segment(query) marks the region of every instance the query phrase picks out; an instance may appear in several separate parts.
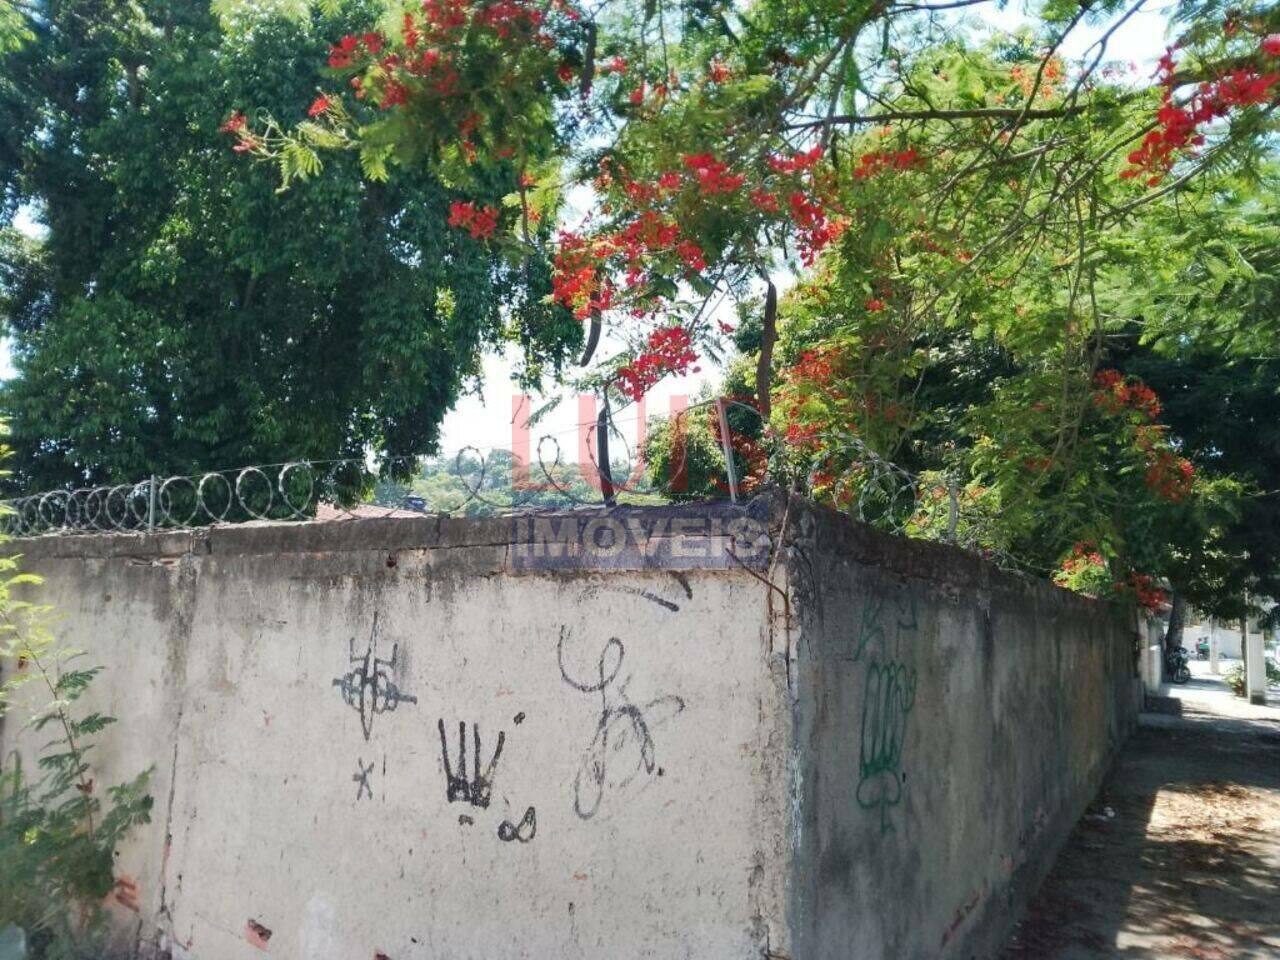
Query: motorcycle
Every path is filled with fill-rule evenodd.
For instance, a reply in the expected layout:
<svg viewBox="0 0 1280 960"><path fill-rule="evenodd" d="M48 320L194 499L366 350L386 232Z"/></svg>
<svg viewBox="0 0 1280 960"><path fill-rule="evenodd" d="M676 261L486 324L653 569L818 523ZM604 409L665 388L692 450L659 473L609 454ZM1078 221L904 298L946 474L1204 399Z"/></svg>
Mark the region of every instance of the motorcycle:
<svg viewBox="0 0 1280 960"><path fill-rule="evenodd" d="M1165 674L1173 683L1182 684L1188 682L1191 676L1189 668L1189 652L1184 647L1166 653L1165 662Z"/></svg>
<svg viewBox="0 0 1280 960"><path fill-rule="evenodd" d="M1196 648L1196 655L1198 660L1206 660L1210 659L1210 645L1208 639L1202 638L1197 641Z"/></svg>

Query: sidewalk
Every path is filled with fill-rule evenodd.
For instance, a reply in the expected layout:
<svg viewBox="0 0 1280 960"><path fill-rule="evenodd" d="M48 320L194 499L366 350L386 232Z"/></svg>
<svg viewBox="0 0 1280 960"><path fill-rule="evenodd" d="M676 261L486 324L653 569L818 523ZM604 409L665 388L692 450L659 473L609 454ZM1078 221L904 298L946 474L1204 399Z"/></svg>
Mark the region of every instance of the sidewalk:
<svg viewBox="0 0 1280 960"><path fill-rule="evenodd" d="M1096 960L1100 958L1140 958L1144 960L1270 960L1280 957L1280 694L1273 687L1268 707L1253 706L1234 696L1204 662L1192 662L1193 680L1185 686L1165 686L1143 717L1102 792L1069 839L1056 864L1003 953L1003 960Z"/></svg>

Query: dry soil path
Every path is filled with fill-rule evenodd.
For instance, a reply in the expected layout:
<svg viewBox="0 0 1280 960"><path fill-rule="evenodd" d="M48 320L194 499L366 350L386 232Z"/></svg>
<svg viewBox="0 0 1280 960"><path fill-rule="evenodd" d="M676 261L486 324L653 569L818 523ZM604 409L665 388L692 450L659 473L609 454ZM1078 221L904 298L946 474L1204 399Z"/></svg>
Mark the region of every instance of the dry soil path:
<svg viewBox="0 0 1280 960"><path fill-rule="evenodd" d="M1096 960L1101 957L1158 960L1280 960L1280 707L1248 707L1197 662L1191 685L1166 690L1125 748L1101 796L1079 824L1005 950L1002 960Z"/></svg>

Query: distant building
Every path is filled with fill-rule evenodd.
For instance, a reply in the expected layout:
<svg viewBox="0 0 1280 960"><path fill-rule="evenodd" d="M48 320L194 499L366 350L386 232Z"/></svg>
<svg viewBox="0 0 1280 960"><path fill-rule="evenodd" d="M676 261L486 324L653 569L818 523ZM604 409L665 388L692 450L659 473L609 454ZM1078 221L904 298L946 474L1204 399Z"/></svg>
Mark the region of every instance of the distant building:
<svg viewBox="0 0 1280 960"><path fill-rule="evenodd" d="M1196 642L1202 637L1210 640L1211 645L1216 641L1219 655L1230 658L1240 659L1242 655L1242 637L1238 620L1229 621L1213 618L1194 610L1190 610L1187 615L1183 635L1183 646L1194 651ZM1248 630L1251 634L1263 631L1259 616L1249 618ZM1271 609L1276 605L1272 602L1265 605Z"/></svg>

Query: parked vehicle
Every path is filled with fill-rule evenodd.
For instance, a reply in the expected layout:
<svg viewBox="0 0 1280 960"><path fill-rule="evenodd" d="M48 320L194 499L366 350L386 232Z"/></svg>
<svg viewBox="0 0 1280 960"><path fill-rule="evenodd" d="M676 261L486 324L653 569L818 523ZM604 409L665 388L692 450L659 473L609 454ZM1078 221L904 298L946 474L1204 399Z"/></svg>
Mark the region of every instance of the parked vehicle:
<svg viewBox="0 0 1280 960"><path fill-rule="evenodd" d="M1208 660L1210 657L1210 648L1209 639L1202 637L1197 640L1196 647L1196 651L1197 659L1202 660Z"/></svg>
<svg viewBox="0 0 1280 960"><path fill-rule="evenodd" d="M1165 658L1165 672L1166 678L1177 684L1182 684L1188 682L1191 676L1189 668L1189 653L1184 647L1176 650L1168 651Z"/></svg>

